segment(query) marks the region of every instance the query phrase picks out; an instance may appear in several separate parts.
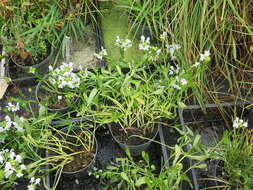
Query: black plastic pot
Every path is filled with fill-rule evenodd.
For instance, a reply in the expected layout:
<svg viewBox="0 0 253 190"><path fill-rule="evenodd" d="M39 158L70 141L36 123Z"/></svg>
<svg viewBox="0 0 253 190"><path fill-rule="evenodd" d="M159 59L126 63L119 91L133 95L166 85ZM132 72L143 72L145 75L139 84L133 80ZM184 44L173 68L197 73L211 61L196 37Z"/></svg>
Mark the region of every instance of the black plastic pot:
<svg viewBox="0 0 253 190"><path fill-rule="evenodd" d="M153 141L156 137L159 131L159 127L156 127L154 128L155 132L153 137L145 143L144 144L136 145L128 145L120 142L115 136L112 131L111 125L109 125L109 130L113 138L117 143L123 150L129 149L130 152L132 156L140 156L143 151L147 151L147 150Z"/></svg>
<svg viewBox="0 0 253 190"><path fill-rule="evenodd" d="M71 177L79 178L83 178L82 177L87 175L90 170L94 168L94 166L96 158L98 151L98 145L96 137L94 135L95 147L95 154L93 158L87 166L77 171L69 172L63 170L62 173L66 175L67 173L67 175L71 175ZM62 132L67 133L69 129L69 127L64 127L66 128L61 129ZM79 125L78 127L77 125L75 128L74 126L74 130L76 129L80 129ZM86 130L91 133L93 133L89 130L87 129L84 130Z"/></svg>
<svg viewBox="0 0 253 190"><path fill-rule="evenodd" d="M47 73L48 72L48 68L50 64L50 62L52 59L54 54L54 50L53 46L51 46L49 55L42 61L41 62L31 66L27 66L21 65L17 62L15 62L15 60L11 57L12 62L19 68L24 72L25 72L27 76L33 76L33 74L29 73L29 71L31 68L35 68L37 73L41 74L42 75Z"/></svg>
<svg viewBox="0 0 253 190"><path fill-rule="evenodd" d="M229 110L235 107L243 107L249 103L250 102L229 102L225 103L222 103L218 105L214 104L206 104L204 107L207 114L206 113L206 118L200 115L203 114L201 107L197 105L191 105L179 110L179 114L181 126L183 127L183 130L187 131L187 127L189 127L193 124L198 125L202 124L209 125L209 123L215 123L217 122L222 124L224 128L219 130L222 132L225 129L226 123L223 117L225 117L224 115L219 118L214 117L211 110L215 108L218 112L220 108ZM200 183L198 179L198 169L193 168L189 173L189 176L192 180L194 188L194 190L200 190ZM217 169L217 167L219 162L220 161L216 160L212 168L209 168L210 177L216 177ZM219 189L214 187L218 185L217 181L212 180L209 187L207 188L213 190L217 190ZM190 166L193 165L193 160L186 160L186 165ZM188 152L192 148L188 145L185 147ZM191 114L191 118L195 116L198 120L194 120L190 118L189 118ZM192 113L187 115L187 114L184 113L187 111L192 111ZM233 117L230 112L230 116L228 113L227 117ZM205 139L203 140L206 142L209 140ZM240 112L241 116L243 116L242 112L241 114Z"/></svg>

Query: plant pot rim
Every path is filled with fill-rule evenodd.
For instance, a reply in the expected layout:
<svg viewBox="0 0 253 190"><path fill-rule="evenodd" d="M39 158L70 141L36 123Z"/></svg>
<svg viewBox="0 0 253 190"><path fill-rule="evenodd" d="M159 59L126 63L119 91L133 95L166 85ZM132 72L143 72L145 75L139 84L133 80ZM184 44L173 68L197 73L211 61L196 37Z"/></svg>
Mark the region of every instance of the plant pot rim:
<svg viewBox="0 0 253 190"><path fill-rule="evenodd" d="M155 130L155 133L152 138L151 138L146 142L142 144L136 145L131 145L125 144L121 142L117 139L113 133L111 127L112 127L109 123L109 130L113 138L118 144L129 147L130 148L136 148L141 147L145 145L147 145L151 142L150 141L154 140L159 132L159 126L156 126L152 129Z"/></svg>
<svg viewBox="0 0 253 190"><path fill-rule="evenodd" d="M40 81L37 85L35 91L35 96L36 100L39 104L40 105L44 106L40 103L40 101L38 97L39 92L40 88L43 83L43 81ZM47 107L48 110L52 112L58 112L65 111L69 109L69 106L67 106L63 108L51 108ZM78 100L78 98L74 98L73 104L75 104ZM50 76L48 74L42 79L45 80Z"/></svg>
<svg viewBox="0 0 253 190"><path fill-rule="evenodd" d="M86 130L94 136L95 148L95 153L93 158L86 167L80 169L76 171L66 171L62 170L62 173L67 174L76 174L86 170L91 167L94 162L95 164L96 156L97 158L98 149L98 145L97 140L95 134L92 133L89 129L85 128L83 129ZM65 127L62 129L60 130L64 132L65 131L70 127L67 127L69 126ZM78 126L75 126L72 128L76 129L80 129L82 127Z"/></svg>
<svg viewBox="0 0 253 190"><path fill-rule="evenodd" d="M11 59L13 62L15 64L19 67L23 69L36 68L38 68L45 64L49 62L52 57L54 53L54 49L52 45L51 45L50 49L50 53L49 54L44 60L39 63L29 66L20 65L20 64L16 62L13 58L13 56L11 56Z"/></svg>

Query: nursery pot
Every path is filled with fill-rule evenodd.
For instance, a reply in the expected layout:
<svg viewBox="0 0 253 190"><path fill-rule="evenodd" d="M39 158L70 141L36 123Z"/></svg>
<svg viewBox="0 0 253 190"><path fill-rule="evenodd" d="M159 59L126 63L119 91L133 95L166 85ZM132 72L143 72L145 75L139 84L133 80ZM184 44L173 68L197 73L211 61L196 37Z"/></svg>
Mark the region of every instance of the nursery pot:
<svg viewBox="0 0 253 190"><path fill-rule="evenodd" d="M41 86L43 83L43 81L40 81L37 85L35 91L35 97L37 102L41 105L39 98L39 94L40 92ZM54 112L61 112L65 111L69 109L69 106L65 106L67 107L59 108L48 108L50 107L46 108L49 110L47 111ZM77 102L78 98L74 98L73 103L74 104ZM44 79L44 80L48 78L48 74Z"/></svg>
<svg viewBox="0 0 253 190"><path fill-rule="evenodd" d="M94 134L95 149L95 153L94 156L92 160L90 160L89 164L85 167L76 171L66 171L62 170L62 173L68 175L68 177L73 178L71 177L76 178L82 178L87 176L89 171L94 168L95 161L97 156L98 149L98 145L97 140ZM60 130L63 132L66 133L69 129L70 128L66 127ZM74 130L76 130L80 129L80 127L75 125ZM92 132L88 129L84 129L86 130L90 133Z"/></svg>
<svg viewBox="0 0 253 190"><path fill-rule="evenodd" d="M50 64L50 62L52 59L54 53L54 49L53 46L51 46L49 55L42 61L41 62L31 66L28 66L20 65L18 62L17 63L11 55L11 59L16 66L21 69L21 70L29 75L34 75L30 73L29 72L30 68L35 68L37 73L42 74L46 74L48 72L48 68Z"/></svg>
<svg viewBox="0 0 253 190"><path fill-rule="evenodd" d="M113 138L122 149L124 150L128 149L130 152L132 156L140 156L143 151L147 151L147 150L151 144L152 142L156 137L159 131L158 129L160 128L156 127L154 128L155 132L152 138L151 138L146 142L142 144L136 145L128 145L121 142L116 138L112 130L112 126L110 124L109 126L109 130Z"/></svg>

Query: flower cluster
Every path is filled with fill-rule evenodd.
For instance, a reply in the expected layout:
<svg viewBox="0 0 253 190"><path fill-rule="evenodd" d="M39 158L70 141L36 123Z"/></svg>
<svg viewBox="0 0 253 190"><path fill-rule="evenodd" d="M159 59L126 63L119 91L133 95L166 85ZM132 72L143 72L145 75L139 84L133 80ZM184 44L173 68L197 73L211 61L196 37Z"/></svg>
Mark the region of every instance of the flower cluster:
<svg viewBox="0 0 253 190"><path fill-rule="evenodd" d="M15 153L13 150L6 149L0 152L0 170L2 170L4 175L4 178L10 181L9 179L14 180L23 176L26 169L26 167L23 163L22 165L22 159L21 155ZM11 181L12 184L15 181Z"/></svg>
<svg viewBox="0 0 253 190"><path fill-rule="evenodd" d="M182 47L179 45L174 43L170 45L166 45L166 50L168 54L169 52L171 59L171 60L175 60L175 58L176 60L175 51L180 49Z"/></svg>
<svg viewBox="0 0 253 190"><path fill-rule="evenodd" d="M244 121L243 120L238 118L237 116L233 122L233 128L245 127L246 129L248 127L248 123Z"/></svg>
<svg viewBox="0 0 253 190"><path fill-rule="evenodd" d="M107 56L108 54L106 50L107 49L105 49L102 47L100 52L97 54L98 53L94 53L94 55L97 59L102 60L104 56Z"/></svg>
<svg viewBox="0 0 253 190"><path fill-rule="evenodd" d="M167 32L163 32L160 36L160 38L161 40L165 40L167 36Z"/></svg>
<svg viewBox="0 0 253 190"><path fill-rule="evenodd" d="M30 184L27 186L28 190L35 190L37 185L41 185L40 184L41 179L39 178L35 179L37 178L32 177L30 180Z"/></svg>
<svg viewBox="0 0 253 190"><path fill-rule="evenodd" d="M174 68L174 66L170 66L169 73L169 75L175 75L179 74L180 70L180 68L177 64Z"/></svg>
<svg viewBox="0 0 253 190"><path fill-rule="evenodd" d="M123 49L124 49L125 52L128 48L132 47L132 41L128 39L120 39L118 35L116 38L115 45Z"/></svg>
<svg viewBox="0 0 253 190"><path fill-rule="evenodd" d="M200 65L201 62L209 62L210 60L210 55L211 55L209 50L205 50L204 53L205 54L200 54L200 61L196 62L195 63L193 66L198 67L196 66Z"/></svg>
<svg viewBox="0 0 253 190"><path fill-rule="evenodd" d="M96 179L99 179L99 176L102 175L102 171L103 172L100 168L98 171L98 168L94 167L93 170L88 172L88 175L91 176L91 175L95 176Z"/></svg>
<svg viewBox="0 0 253 190"><path fill-rule="evenodd" d="M139 46L140 51L141 50L148 51L150 48L150 37L147 37L145 40L145 35L144 37L142 34L141 39Z"/></svg>
<svg viewBox="0 0 253 190"><path fill-rule="evenodd" d="M20 105L18 102L16 105L10 102L9 102L7 106L5 107L9 110L7 111L14 112L15 112L19 110L20 109Z"/></svg>
<svg viewBox="0 0 253 190"><path fill-rule="evenodd" d="M70 89L78 88L80 85L80 76L77 74L73 72L73 64L72 62L68 63L64 63L64 61L60 67L53 70L52 66L49 67L50 73L50 79L49 77L50 82L54 85L57 85L58 88L72 88Z"/></svg>
<svg viewBox="0 0 253 190"><path fill-rule="evenodd" d="M176 80L174 84L172 84L172 87L178 90L180 90L183 85L184 87L187 83L187 80L183 78L181 78L177 76L176 75Z"/></svg>
<svg viewBox="0 0 253 190"><path fill-rule="evenodd" d="M14 128L15 129L18 131L23 132L24 130L22 126L21 126L16 122L12 121L10 117L7 115L6 117L5 115L5 120L1 122L0 127L0 133L2 133L10 130ZM24 120L21 116L20 120L22 121Z"/></svg>
<svg viewBox="0 0 253 190"><path fill-rule="evenodd" d="M160 55L162 51L162 50L155 46L152 46L150 43L150 37L144 38L146 37L142 35L141 38L139 46L139 49L144 51L148 53L148 58L150 61L154 61L158 60Z"/></svg>

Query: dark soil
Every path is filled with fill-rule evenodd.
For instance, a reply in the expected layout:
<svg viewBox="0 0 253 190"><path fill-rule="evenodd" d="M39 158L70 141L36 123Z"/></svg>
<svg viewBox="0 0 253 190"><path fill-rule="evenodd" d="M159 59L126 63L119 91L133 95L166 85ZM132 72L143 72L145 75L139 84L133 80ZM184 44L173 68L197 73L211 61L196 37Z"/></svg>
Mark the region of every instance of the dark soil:
<svg viewBox="0 0 253 190"><path fill-rule="evenodd" d="M143 137L151 139L153 138L156 132L156 128L150 132L145 134L143 129L135 128L133 127L125 128L125 131L119 126L115 124L114 123L111 127L112 132L116 139L122 143L129 145L138 145L146 143L148 141L147 139L143 139L139 137L132 135L137 135ZM125 132L126 130L127 134Z"/></svg>
<svg viewBox="0 0 253 190"><path fill-rule="evenodd" d="M80 140L76 138L67 136L67 141L71 143L71 145L67 143L63 146L67 146L72 150L67 149L63 149L64 152L68 154L75 153L79 152L79 153L72 156L72 161L64 166L63 171L66 172L73 172L78 171L82 169L87 167L92 161L94 158L96 151L96 147L95 143L93 149L91 152L87 152L83 147L81 144L86 142L82 141L81 143ZM86 134L81 134L82 130L76 130L72 132L70 132L70 135L79 136L81 140L85 138L84 135ZM50 155L54 155L56 153L49 153ZM64 138L64 134L62 137Z"/></svg>
<svg viewBox="0 0 253 190"><path fill-rule="evenodd" d="M54 94L45 90L41 89L40 89L38 93L38 98L41 104L43 105L47 105L49 107L47 108L54 109L63 109L68 107L68 104L66 100L65 95L64 97L63 95L61 100L58 100L58 95L56 94Z"/></svg>
<svg viewBox="0 0 253 190"><path fill-rule="evenodd" d="M17 103L15 102L20 100L22 102L20 105L20 110L16 112L17 115L21 117L28 118L32 117L31 109L36 115L38 109L38 105L36 100L35 97L35 85L34 81L30 81L28 82L18 82L14 84L10 84L5 94L1 100L0 101L0 118L4 118L4 117L7 113L8 112L6 107L9 101L15 104Z"/></svg>

